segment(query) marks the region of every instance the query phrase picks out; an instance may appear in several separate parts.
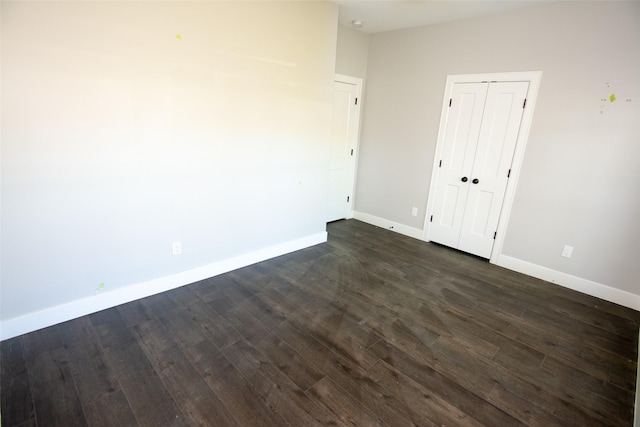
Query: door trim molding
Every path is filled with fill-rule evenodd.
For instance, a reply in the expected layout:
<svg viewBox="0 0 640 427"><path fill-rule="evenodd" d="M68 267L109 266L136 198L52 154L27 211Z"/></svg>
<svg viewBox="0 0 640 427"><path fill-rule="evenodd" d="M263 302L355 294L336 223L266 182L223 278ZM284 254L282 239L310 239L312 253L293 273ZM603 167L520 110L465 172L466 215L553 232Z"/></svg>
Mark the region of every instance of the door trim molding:
<svg viewBox="0 0 640 427"><path fill-rule="evenodd" d="M334 81L346 83L351 84L353 84L361 87L363 79L361 78L346 75L337 73L335 73Z"/></svg>
<svg viewBox="0 0 640 427"><path fill-rule="evenodd" d="M531 125L542 75L542 71L528 71L526 72L511 72L472 74L451 75L447 76L442 104L440 121L429 189L425 220L422 239L429 242L430 224L430 213L433 209L435 189L437 184L438 164L443 147L443 143L446 126L446 120L449 103L454 84L461 83L502 82L508 82L529 81L526 107L522 117L521 125L516 144L510 177L507 184L497 228L497 232L490 258L491 263L496 264L502 249L515 194Z"/></svg>

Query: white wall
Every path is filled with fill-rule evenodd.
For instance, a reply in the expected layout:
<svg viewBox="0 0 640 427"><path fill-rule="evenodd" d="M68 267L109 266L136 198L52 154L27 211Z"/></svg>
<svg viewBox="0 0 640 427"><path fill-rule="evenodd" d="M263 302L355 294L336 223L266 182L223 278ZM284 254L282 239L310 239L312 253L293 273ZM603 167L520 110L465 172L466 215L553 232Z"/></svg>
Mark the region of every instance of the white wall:
<svg viewBox="0 0 640 427"><path fill-rule="evenodd" d="M580 282L606 294L608 289L635 308L640 310L640 262L640 191L640 143L640 2L563 2L557 4L475 19L372 35L369 47L367 75L367 96L365 100L355 209L368 215L400 224L411 230L423 228L445 80L448 74L523 71L543 71L542 82L527 148L503 249L503 255L524 266L555 274L563 280ZM564 243L576 247L571 260L560 256ZM613 93L617 96L616 102L600 101ZM418 217L411 217L412 206L420 208Z"/></svg>
<svg viewBox="0 0 640 427"><path fill-rule="evenodd" d="M336 73L364 79L366 74L368 50L370 35L355 29L342 25L338 25L337 40L336 63Z"/></svg>
<svg viewBox="0 0 640 427"><path fill-rule="evenodd" d="M327 193L328 141L336 50L337 6L328 2L2 2L2 258L0 319L3 323L2 338L38 324L28 320L39 312L82 304L100 308L99 300L117 294L116 302L126 299L128 290L142 283L148 293L163 290L153 281L174 276L173 285L188 277L177 274L238 257L295 242L321 241L324 235ZM182 241L183 255L171 256L172 241Z"/></svg>

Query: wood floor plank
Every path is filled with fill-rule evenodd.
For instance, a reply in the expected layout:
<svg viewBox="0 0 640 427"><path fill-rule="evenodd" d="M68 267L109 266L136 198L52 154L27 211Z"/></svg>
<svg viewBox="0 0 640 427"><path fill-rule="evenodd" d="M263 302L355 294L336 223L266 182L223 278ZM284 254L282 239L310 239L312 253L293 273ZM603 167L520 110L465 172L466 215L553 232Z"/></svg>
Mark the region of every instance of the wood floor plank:
<svg viewBox="0 0 640 427"><path fill-rule="evenodd" d="M256 292L249 289L241 282L237 280L234 280L234 284L222 290L222 294L229 300L231 301L232 306L243 303L247 299L252 297Z"/></svg>
<svg viewBox="0 0 640 427"><path fill-rule="evenodd" d="M229 277L236 283L241 283L246 288L255 293L267 287L271 286L272 281L274 280L273 269L270 264L269 267L265 268L262 263L258 263L230 272ZM266 262L277 261L277 258L274 260L269 260Z"/></svg>
<svg viewBox="0 0 640 427"><path fill-rule="evenodd" d="M99 345L93 330L93 326L87 316L66 322L59 330L61 339L66 349L70 363L70 367L82 404L86 405L91 402L119 390L120 386L115 377L106 364L103 352Z"/></svg>
<svg viewBox="0 0 640 427"><path fill-rule="evenodd" d="M450 337L454 337L465 342L469 347L473 348L474 352L489 359L493 358L500 348L503 336L494 333L490 330L479 330L474 322L467 317L459 316L457 312L448 311L448 304L441 301L433 301L435 302L421 304L417 311L413 313L416 322L427 322L433 325L432 329L439 331L441 336Z"/></svg>
<svg viewBox="0 0 640 427"><path fill-rule="evenodd" d="M233 326L212 307L201 301L197 301L185 308L184 316L189 316L192 323L199 328L201 332L219 348L223 348L241 340L242 336L237 332Z"/></svg>
<svg viewBox="0 0 640 427"><path fill-rule="evenodd" d="M554 329L552 334L543 334L544 329L540 329L518 317L512 316L498 308L480 304L478 308L472 311L475 319L507 337L529 346L541 352L554 354L569 363L573 363L580 367L588 374L606 380L609 376L609 367L606 360L599 358L583 345L583 339L577 335L564 330Z"/></svg>
<svg viewBox="0 0 640 427"><path fill-rule="evenodd" d="M234 417L222 402L217 394L210 388L205 380L211 372L200 372L196 370L189 359L180 349L170 334L162 327L148 329L147 333L138 336L138 340L147 354L160 378L187 419L190 425L205 425L209 424L231 426L238 425ZM200 341L209 345L208 357L221 357L219 351L208 341ZM188 349L186 354L190 354Z"/></svg>
<svg viewBox="0 0 640 427"><path fill-rule="evenodd" d="M242 337L250 342L256 342L261 338L269 334L270 332L267 325L257 319L247 311L241 304L226 312L221 313L224 318L235 328Z"/></svg>
<svg viewBox="0 0 640 427"><path fill-rule="evenodd" d="M389 424L384 422L368 409L361 405L360 403L334 383L330 378L326 377L311 388L308 392L312 397L320 402L328 408L341 423L352 426L385 426Z"/></svg>
<svg viewBox="0 0 640 427"><path fill-rule="evenodd" d="M235 282L232 277L228 274L223 274L216 276L212 277L193 283L189 286L192 290L198 297L204 301L208 299L207 295L211 294L215 294L222 291L225 287L232 286Z"/></svg>
<svg viewBox="0 0 640 427"><path fill-rule="evenodd" d="M526 425L534 427L544 427L560 425L567 426L576 426L580 424L573 424L574 420L568 419L562 420L557 418L551 414L542 410L536 406L531 404L527 399L509 392L505 387L500 384L496 384L493 391L488 396L487 401L500 404L500 408L507 412Z"/></svg>
<svg viewBox="0 0 640 427"><path fill-rule="evenodd" d="M269 425L273 426L286 425L285 421L277 412L275 408L265 402L253 387L229 361L223 353L216 349L214 345L207 340L197 345L186 349L185 352L204 380L215 393L239 425ZM230 425L226 423L213 421L214 425Z"/></svg>
<svg viewBox="0 0 640 427"><path fill-rule="evenodd" d="M29 374L23 344L23 338L20 336L0 342L0 351L1 355L0 364L0 377L2 380L0 383L0 394L3 425L18 425L35 419L35 413L33 405L32 391L29 379Z"/></svg>
<svg viewBox="0 0 640 427"><path fill-rule="evenodd" d="M245 300L241 305L253 316L265 325L269 329L286 320L286 317L274 310L257 297L253 296Z"/></svg>
<svg viewBox="0 0 640 427"><path fill-rule="evenodd" d="M166 312L182 307L175 299L169 297L164 293L160 293L140 300L140 303L151 313L162 313Z"/></svg>
<svg viewBox="0 0 640 427"><path fill-rule="evenodd" d="M346 332L342 328L346 325L340 324L338 327L330 326L329 322L335 324L335 317L313 316L305 312L298 312L290 321L299 327L308 330L312 336L331 350L345 358L366 369L375 363L378 360L368 352L367 348L381 338L376 332L371 332L368 338L364 342L358 342L349 331L356 330L355 326Z"/></svg>
<svg viewBox="0 0 640 427"><path fill-rule="evenodd" d="M321 379L324 375L321 370L316 368L299 354L289 344L273 333L270 332L255 342L255 346L264 354L268 357L271 362L293 382L302 390L306 390Z"/></svg>
<svg viewBox="0 0 640 427"><path fill-rule="evenodd" d="M156 319L155 315L144 305L139 301L133 301L116 307L125 325L130 327L151 321Z"/></svg>
<svg viewBox="0 0 640 427"><path fill-rule="evenodd" d="M275 334L294 349L303 359L309 363L317 370L332 378L335 382L349 393L353 395L358 395L358 380L362 378L365 368L345 359L332 351L303 330L289 322L285 322L273 331Z"/></svg>
<svg viewBox="0 0 640 427"><path fill-rule="evenodd" d="M515 364L508 367L503 367L483 358L478 358L476 362L480 371L484 372L493 379L496 384L490 394L480 396L497 407L528 424L545 423L550 426L559 424L580 426L592 424L598 417L578 399L574 399L574 395L582 393L578 390L568 390L557 382L540 368L532 366L517 369Z"/></svg>
<svg viewBox="0 0 640 427"><path fill-rule="evenodd" d="M397 370L383 362L379 362L367 371L367 376L381 385L402 400L409 408L409 413L412 420L419 425L430 423L429 425L450 425L455 426L460 425L468 426L470 427L483 425L451 404L446 400L433 393L429 389L414 381Z"/></svg>
<svg viewBox="0 0 640 427"><path fill-rule="evenodd" d="M270 288L266 288L255 293L256 298L257 298L277 313L286 318L290 318L302 309L300 305L291 300L281 293L274 289Z"/></svg>
<svg viewBox="0 0 640 427"><path fill-rule="evenodd" d="M391 425L411 425L412 421L402 412L406 405L366 375L364 368L351 360L346 359L335 353L318 341L311 335L307 335L298 327L292 324L282 324L274 332L297 347L303 357L319 369L323 370L332 381L325 386L320 385L324 379L314 385L316 397L324 396L323 391L327 386L331 388L333 383L361 404L382 421ZM324 402L331 407L335 402Z"/></svg>
<svg viewBox="0 0 640 427"><path fill-rule="evenodd" d="M332 222L327 226L328 242L278 257L0 343L0 396L3 426L83 425L182 426L198 425L341 426L353 425L480 426L629 426L633 424L640 312L493 265L485 260L354 220Z"/></svg>
<svg viewBox="0 0 640 427"><path fill-rule="evenodd" d="M629 335L625 336L621 336L601 328L570 317L560 315L556 312L545 311L538 309L528 309L523 313L522 318L527 322L533 324L540 329L559 329L567 331L575 331L585 340L584 344L592 348L611 353L624 358L631 359L638 357L633 349L635 341Z"/></svg>
<svg viewBox="0 0 640 427"><path fill-rule="evenodd" d="M120 390L96 400L85 406L85 411L87 420L89 427L107 427L114 426L133 427L138 426L137 422L122 390Z"/></svg>
<svg viewBox="0 0 640 427"><path fill-rule="evenodd" d="M612 384L584 374L573 366L568 365L548 355L543 362L542 369L549 375L538 375L537 378L539 386L553 391L567 401L572 402L585 412L601 422L622 425L633 416L633 408L626 403L633 400L635 393L631 391L621 389Z"/></svg>
<svg viewBox="0 0 640 427"><path fill-rule="evenodd" d="M157 374L147 356L136 340L132 331L124 323L117 310L109 309L90 316L93 325L98 333L98 339L102 346L108 366L115 373L134 415L140 426L154 427L160 425L182 426L188 423Z"/></svg>
<svg viewBox="0 0 640 427"><path fill-rule="evenodd" d="M49 426L83 426L87 425L80 400L69 366L65 350L62 346L52 349L32 353L29 358L29 367L35 412L39 424L45 424Z"/></svg>
<svg viewBox="0 0 640 427"><path fill-rule="evenodd" d="M289 378L271 362L271 360L260 352L249 343L244 340L222 350L225 355L236 367L252 385L264 399L267 404L273 406L288 423L293 426L316 426L341 425L328 409L311 399Z"/></svg>
<svg viewBox="0 0 640 427"><path fill-rule="evenodd" d="M199 343L207 339L207 334L195 323L199 321L197 315L187 308L178 308L168 312L158 315L159 321L170 336L175 338L176 343L182 347L188 347Z"/></svg>
<svg viewBox="0 0 640 427"><path fill-rule="evenodd" d="M388 365L396 369L419 384L420 384L470 417L485 425L521 425L519 421L510 415L484 400L474 393L467 389L471 384L460 384L430 367L428 363L424 363L416 360L401 350L384 341L379 341L370 349Z"/></svg>
<svg viewBox="0 0 640 427"><path fill-rule="evenodd" d="M319 291L311 286L301 292L312 296L320 300L324 300L323 304L332 305L331 309L340 313L348 312L360 320L361 324L368 324L378 335L389 337L393 340L400 340L417 349L431 344L437 339L438 334L419 324L413 323L409 324L399 319L399 312L390 309L387 305L376 301L367 296L364 292L355 294L347 290L336 297L326 294L326 291ZM303 285L298 285L300 289Z"/></svg>
<svg viewBox="0 0 640 427"><path fill-rule="evenodd" d="M285 296L295 302L298 306L303 308L297 312L292 314L288 319L298 322L308 322L310 317L314 319L320 318L324 323L337 332L347 336L353 341L364 347L368 347L380 339L381 335L376 332L374 328L363 319L355 316L350 311L338 306L324 302L319 305L313 305L309 304L309 295L299 291L298 289L292 288L285 291L276 291L281 295Z"/></svg>

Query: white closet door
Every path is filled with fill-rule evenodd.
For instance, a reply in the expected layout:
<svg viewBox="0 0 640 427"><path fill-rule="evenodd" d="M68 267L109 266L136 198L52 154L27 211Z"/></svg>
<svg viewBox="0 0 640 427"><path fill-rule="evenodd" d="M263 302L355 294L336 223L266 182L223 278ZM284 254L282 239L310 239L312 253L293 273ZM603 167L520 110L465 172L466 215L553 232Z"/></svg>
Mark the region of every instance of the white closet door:
<svg viewBox="0 0 640 427"><path fill-rule="evenodd" d="M468 184L469 188L466 207L458 244L458 249L486 258L490 257L506 187L521 122L529 82L506 82L504 83L491 83L489 87L474 161Z"/></svg>
<svg viewBox="0 0 640 427"><path fill-rule="evenodd" d="M494 82L490 83L458 83L453 85L450 106L445 118L446 122L439 167L429 236L430 240L486 258L490 257L493 245L522 118L529 82Z"/></svg>
<svg viewBox="0 0 640 427"><path fill-rule="evenodd" d="M429 239L445 245L457 248L466 205L469 186L469 175L473 167L474 155L479 136L487 91L488 83L465 83L454 85L447 115L444 141L438 176L438 185L436 189L434 207Z"/></svg>
<svg viewBox="0 0 640 427"><path fill-rule="evenodd" d="M359 106L357 102L361 88L357 85L335 80L334 85L334 94L332 128L330 149L329 188L327 216L327 222L350 217L353 200L353 190L355 167L355 150L357 143Z"/></svg>

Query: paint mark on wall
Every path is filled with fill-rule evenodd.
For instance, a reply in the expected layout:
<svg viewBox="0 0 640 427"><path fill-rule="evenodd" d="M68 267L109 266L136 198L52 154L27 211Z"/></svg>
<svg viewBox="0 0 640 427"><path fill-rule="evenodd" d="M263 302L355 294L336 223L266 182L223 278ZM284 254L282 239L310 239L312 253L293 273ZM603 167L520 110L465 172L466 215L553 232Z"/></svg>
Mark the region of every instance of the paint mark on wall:
<svg viewBox="0 0 640 427"><path fill-rule="evenodd" d="M183 38L181 34L177 34L176 37L176 39L180 40L184 39Z"/></svg>
<svg viewBox="0 0 640 427"><path fill-rule="evenodd" d="M625 103L621 104L617 103L615 107L609 107L618 100L617 95L613 92L615 84L608 82L604 83L604 84L604 91L603 95L600 99L600 113L601 115L611 108L613 108L612 112L617 111L621 108L624 108L624 104L633 101L629 98L620 98L621 100L624 99Z"/></svg>

